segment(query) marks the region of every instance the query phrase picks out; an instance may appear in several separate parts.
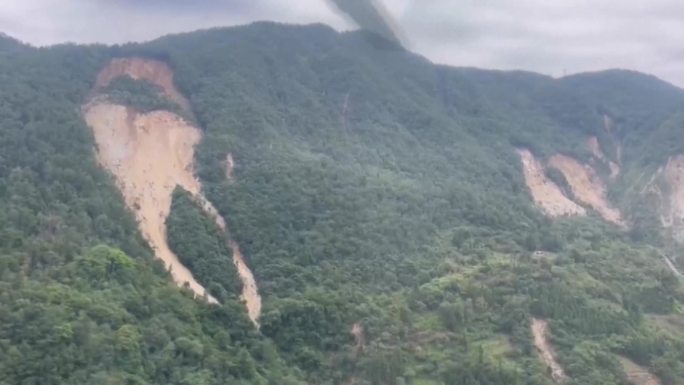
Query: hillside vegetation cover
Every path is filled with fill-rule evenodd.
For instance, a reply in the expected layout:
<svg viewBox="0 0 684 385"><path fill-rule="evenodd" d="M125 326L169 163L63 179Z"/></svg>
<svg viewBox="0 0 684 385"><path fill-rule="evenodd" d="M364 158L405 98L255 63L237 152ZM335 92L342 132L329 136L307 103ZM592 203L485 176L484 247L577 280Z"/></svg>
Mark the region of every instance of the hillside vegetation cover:
<svg viewBox="0 0 684 385"><path fill-rule="evenodd" d="M659 252L675 252L660 230L656 212L633 193L641 177L683 150L672 142L682 131L684 92L650 76L623 71L579 75L557 80L531 73L488 71L437 66L376 36L360 32L339 34L321 25L303 27L259 24L166 37L147 44L118 47L61 46L39 50L0 38L0 98L0 384L110 383L115 384L441 384L552 384L552 379L533 345L531 318L549 320L549 338L571 385L626 384L621 355L651 370L666 385L684 385L684 291L680 282L664 265ZM167 224L170 245L203 285L220 297L222 306L210 306L175 287L143 241L111 178L96 165L92 135L79 115L79 108L91 95L96 74L112 57L145 56L166 61L174 69L177 86L190 101L194 119L205 135L196 152L196 170L207 196L219 210L255 274L264 303L259 330L253 328L239 299L234 269L212 270L211 264L231 263L225 238L184 192L177 190ZM609 186L609 197L626 213L632 226L625 232L596 216L550 220L532 203L515 149L526 148L542 159L559 152L589 162L590 152L584 145L589 135L597 136L608 158L618 161L618 142L625 171ZM157 95L151 85L124 79L111 86L122 102L142 111L177 108ZM226 178L224 161L230 152L235 162L232 179ZM613 132L604 130L605 115L616 123Z"/></svg>

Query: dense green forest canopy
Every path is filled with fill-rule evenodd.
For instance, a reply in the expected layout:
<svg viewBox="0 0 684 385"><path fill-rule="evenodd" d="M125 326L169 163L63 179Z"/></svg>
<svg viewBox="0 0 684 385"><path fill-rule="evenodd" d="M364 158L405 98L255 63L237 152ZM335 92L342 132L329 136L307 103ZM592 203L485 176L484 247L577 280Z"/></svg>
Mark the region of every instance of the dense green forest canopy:
<svg viewBox="0 0 684 385"><path fill-rule="evenodd" d="M654 372L665 385L681 385L684 378L684 288L662 262L660 252L670 252L652 215L642 215L635 197L625 192L641 173L655 169L671 156L683 153L684 91L652 77L626 71L610 71L555 79L538 74L441 67L366 32L338 33L323 25L290 26L263 23L170 36L148 43L112 47L67 45L37 49L0 37L0 384L237 384L552 384L552 380L534 347L530 319L549 319L551 342L571 384L625 384L627 379L618 357L626 357ZM147 57L165 61L174 69L177 86L191 102L193 117L204 136L196 152L196 170L206 194L224 217L256 276L265 305L258 330L254 328L237 296L239 287L225 238L185 192L177 189L167 223L169 244L196 276L223 304L211 307L175 286L142 238L110 175L96 165L92 135L80 116L80 106L90 99L97 72L113 57ZM611 196L641 232L623 231L594 216L549 220L533 205L515 148L529 148L542 159L558 152L587 160L586 137L597 135L610 159L618 159L612 143L621 142L624 172L611 187ZM178 109L149 84L122 77L105 91L117 102L145 111ZM236 159L233 178L225 177L226 154ZM614 132L603 129L606 115L616 124Z"/></svg>

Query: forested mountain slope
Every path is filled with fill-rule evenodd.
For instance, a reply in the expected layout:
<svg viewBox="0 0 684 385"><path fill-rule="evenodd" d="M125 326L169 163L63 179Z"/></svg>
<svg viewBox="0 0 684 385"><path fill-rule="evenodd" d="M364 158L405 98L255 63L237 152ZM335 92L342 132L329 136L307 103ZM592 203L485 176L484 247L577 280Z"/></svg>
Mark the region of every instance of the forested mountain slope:
<svg viewBox="0 0 684 385"><path fill-rule="evenodd" d="M684 384L684 289L661 255L676 256L684 186L679 176L684 114L684 91L652 77L623 70L552 79L539 74L440 67L376 36L362 32L340 34L325 26L286 26L259 22L251 26L195 32L128 46L61 46L37 50L6 39L0 40L0 267L0 383L162 383L461 384L622 384L639 381L629 373L642 371L664 384ZM80 106L97 97L141 113L169 112L203 132L194 152L194 171L203 194L226 220L229 233L224 234L191 196L200 192L174 189L166 222L167 244L194 276L220 303L208 304L175 285L143 238L115 176L98 166L94 136ZM120 59L165 62L184 102L135 77L109 76L107 89L97 88L98 73ZM230 238L238 243L264 302L257 330L239 300L235 269L212 269L213 265L230 266ZM158 132L170 126L159 121L144 128Z"/></svg>

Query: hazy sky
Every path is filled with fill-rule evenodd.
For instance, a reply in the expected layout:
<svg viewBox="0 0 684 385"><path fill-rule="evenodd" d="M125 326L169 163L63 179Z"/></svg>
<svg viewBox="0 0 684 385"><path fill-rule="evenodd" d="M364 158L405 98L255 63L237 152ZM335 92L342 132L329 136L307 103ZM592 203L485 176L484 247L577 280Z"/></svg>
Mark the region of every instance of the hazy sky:
<svg viewBox="0 0 684 385"><path fill-rule="evenodd" d="M629 68L653 74L684 87L684 1L678 0L384 0L388 13L393 16L409 48L439 63L502 69L526 69L556 76L584 71L611 68ZM341 30L352 28L351 24L331 9L326 0L0 0L0 31L34 44L41 45L70 41L112 43L147 40L169 33L216 26L242 24L258 20L271 20L295 23L323 22Z"/></svg>

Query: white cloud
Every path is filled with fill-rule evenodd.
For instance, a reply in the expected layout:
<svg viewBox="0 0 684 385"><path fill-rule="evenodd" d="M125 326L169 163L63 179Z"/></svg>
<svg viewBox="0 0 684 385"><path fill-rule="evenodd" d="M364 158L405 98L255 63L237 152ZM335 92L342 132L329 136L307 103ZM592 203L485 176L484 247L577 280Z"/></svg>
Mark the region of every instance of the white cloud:
<svg viewBox="0 0 684 385"><path fill-rule="evenodd" d="M472 66L501 69L525 69L553 75L611 68L627 68L655 74L684 87L684 50L681 46L684 36L684 2L675 0L385 0L385 5L401 28L410 48L437 62L459 66ZM25 0L2 0L0 4L0 30L34 44L43 45L67 41L116 43L147 40L166 34L216 26L242 24L258 20L272 20L295 23L323 22L339 29L349 28L349 24L329 7L325 0Z"/></svg>
<svg viewBox="0 0 684 385"><path fill-rule="evenodd" d="M684 86L684 70L681 43L684 39L684 3L676 0L622 0L618 2L613 0L467 0L457 2L445 0L412 1L410 7L398 15L400 24L412 41L412 48L435 61L449 64L504 69L526 69L554 75L611 68L629 68L657 75Z"/></svg>
<svg viewBox="0 0 684 385"><path fill-rule="evenodd" d="M0 31L36 45L47 45L65 42L90 43L94 42L115 43L149 40L167 34L220 26L244 24L261 20L270 20L295 23L307 23L322 22L338 28L348 27L347 23L330 9L323 0L299 0L287 3L275 0L176 0L173 5L163 1L119 0L3 0L0 6Z"/></svg>

